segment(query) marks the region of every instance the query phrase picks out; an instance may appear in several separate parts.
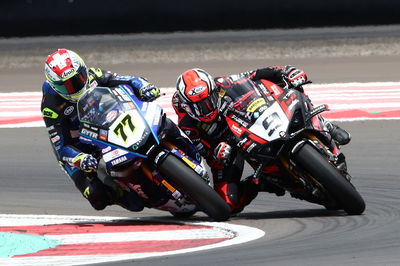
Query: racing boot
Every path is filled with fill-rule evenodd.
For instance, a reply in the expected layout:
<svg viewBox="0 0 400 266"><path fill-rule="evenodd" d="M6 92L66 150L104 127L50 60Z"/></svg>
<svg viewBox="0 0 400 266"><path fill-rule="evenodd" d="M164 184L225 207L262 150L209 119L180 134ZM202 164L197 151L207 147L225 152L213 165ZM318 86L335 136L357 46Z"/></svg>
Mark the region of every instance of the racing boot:
<svg viewBox="0 0 400 266"><path fill-rule="evenodd" d="M111 205L115 204L120 206L128 210L135 212L139 212L143 210L144 209L144 205L142 200L141 199L135 191L129 191L129 192L124 190L119 186L115 184L111 187L109 187L110 189L111 200L112 204Z"/></svg>
<svg viewBox="0 0 400 266"><path fill-rule="evenodd" d="M239 187L239 203L234 207L236 208L232 208L231 212L233 216L239 213L248 205L255 199L258 194L258 185L257 185L253 182L252 178L248 178L240 182Z"/></svg>
<svg viewBox="0 0 400 266"><path fill-rule="evenodd" d="M339 145L345 145L349 143L351 139L351 134L346 131L338 126L339 125L332 124L332 123L325 120L325 124L330 134L335 142Z"/></svg>

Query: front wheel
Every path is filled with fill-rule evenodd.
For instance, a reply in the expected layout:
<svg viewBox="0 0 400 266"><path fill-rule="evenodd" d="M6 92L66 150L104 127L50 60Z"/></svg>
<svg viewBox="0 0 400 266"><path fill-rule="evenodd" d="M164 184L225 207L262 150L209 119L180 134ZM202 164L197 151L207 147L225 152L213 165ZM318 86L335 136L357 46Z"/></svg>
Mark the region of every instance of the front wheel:
<svg viewBox="0 0 400 266"><path fill-rule="evenodd" d="M223 221L229 219L230 215L230 209L228 204L197 174L185 164L177 158L169 154L164 160L159 167L159 171L176 185L177 189L183 192L190 197L190 199L210 217L217 221Z"/></svg>
<svg viewBox="0 0 400 266"><path fill-rule="evenodd" d="M358 215L363 213L365 209L365 203L362 197L348 180L340 174L338 170L330 163L314 148L310 144L306 143L294 154L294 160L305 170L323 186L339 205L342 208L350 215Z"/></svg>

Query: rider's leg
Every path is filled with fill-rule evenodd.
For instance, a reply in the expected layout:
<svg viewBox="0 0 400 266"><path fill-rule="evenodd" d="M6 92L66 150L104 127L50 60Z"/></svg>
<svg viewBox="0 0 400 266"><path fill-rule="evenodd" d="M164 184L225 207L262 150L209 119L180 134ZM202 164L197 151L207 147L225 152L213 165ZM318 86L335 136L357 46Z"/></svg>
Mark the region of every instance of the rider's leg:
<svg viewBox="0 0 400 266"><path fill-rule="evenodd" d="M99 210L103 210L107 206L115 204L119 205L123 207L132 211L139 211L143 210L143 204L139 196L135 193L128 193L117 186L110 187L104 184L97 176L97 174L89 174L82 171L76 168L64 165L64 169L73 181L75 185L85 198L87 199L94 209Z"/></svg>
<svg viewBox="0 0 400 266"><path fill-rule="evenodd" d="M219 195L227 202L231 209L231 213L237 213L242 211L257 195L257 191L256 187L251 185L244 182L240 182L241 177L243 172L244 164L244 160L241 156L237 155L238 156L232 156L233 160L227 165L220 167L215 166L211 168L213 176L214 184L214 188Z"/></svg>

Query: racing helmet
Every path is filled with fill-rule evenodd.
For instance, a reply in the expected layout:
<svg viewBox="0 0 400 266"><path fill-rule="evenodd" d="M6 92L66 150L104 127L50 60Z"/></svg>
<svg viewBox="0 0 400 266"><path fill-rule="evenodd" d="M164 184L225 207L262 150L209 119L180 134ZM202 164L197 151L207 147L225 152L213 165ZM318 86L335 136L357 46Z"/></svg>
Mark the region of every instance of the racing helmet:
<svg viewBox="0 0 400 266"><path fill-rule="evenodd" d="M78 54L70 50L64 49L59 49L47 57L45 63L45 75L47 80L53 89L64 98L70 101L76 102L85 91L88 86L88 70L84 62Z"/></svg>
<svg viewBox="0 0 400 266"><path fill-rule="evenodd" d="M218 114L217 105L218 107L218 93L213 78L208 73L201 69L195 68L186 71L179 76L177 80L177 86L178 95L181 101L183 109L193 118L199 121L207 122L211 122L215 120Z"/></svg>

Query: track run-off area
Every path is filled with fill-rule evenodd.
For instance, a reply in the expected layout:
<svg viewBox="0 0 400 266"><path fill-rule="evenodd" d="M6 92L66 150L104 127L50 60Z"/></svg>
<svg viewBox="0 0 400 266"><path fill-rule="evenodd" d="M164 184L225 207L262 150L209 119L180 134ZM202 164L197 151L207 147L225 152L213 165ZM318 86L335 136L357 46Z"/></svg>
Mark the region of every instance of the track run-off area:
<svg viewBox="0 0 400 266"><path fill-rule="evenodd" d="M212 222L184 223L178 221L169 223L153 219L137 218L78 216L39 215L0 215L0 265L24 265L28 266L41 265L83 265L89 263L99 263L170 255L191 252L244 243L262 237L264 232L258 229L246 226Z"/></svg>
<svg viewBox="0 0 400 266"><path fill-rule="evenodd" d="M309 96L315 105L324 104L328 104L330 111L322 114L328 119L344 121L374 119L400 119L400 82L369 82L367 83L343 83L321 84L311 84L305 86L305 91ZM40 112L41 92L18 92L14 93L0 93L0 128L29 127L33 127L44 126ZM175 88L161 88L161 92L165 94L155 101L163 107L165 113L176 122L177 118L171 105L171 98Z"/></svg>

